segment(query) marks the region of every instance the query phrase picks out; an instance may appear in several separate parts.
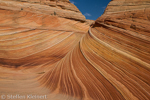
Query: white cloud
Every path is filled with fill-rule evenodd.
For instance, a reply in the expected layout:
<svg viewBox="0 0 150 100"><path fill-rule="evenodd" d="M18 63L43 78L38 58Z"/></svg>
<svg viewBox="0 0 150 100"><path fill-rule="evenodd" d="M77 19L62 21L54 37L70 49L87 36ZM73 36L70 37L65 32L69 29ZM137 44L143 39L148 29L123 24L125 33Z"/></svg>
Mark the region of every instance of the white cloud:
<svg viewBox="0 0 150 100"><path fill-rule="evenodd" d="M92 15L88 13L85 13L84 16L86 16L90 17Z"/></svg>
<svg viewBox="0 0 150 100"><path fill-rule="evenodd" d="M69 1L73 4L75 4L75 2L73 1Z"/></svg>

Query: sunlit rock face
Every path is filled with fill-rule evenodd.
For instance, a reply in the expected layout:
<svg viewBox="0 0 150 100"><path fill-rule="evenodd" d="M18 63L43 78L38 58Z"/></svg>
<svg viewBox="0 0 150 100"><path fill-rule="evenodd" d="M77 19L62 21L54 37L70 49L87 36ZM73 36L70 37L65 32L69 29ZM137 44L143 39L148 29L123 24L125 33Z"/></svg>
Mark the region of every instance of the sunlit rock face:
<svg viewBox="0 0 150 100"><path fill-rule="evenodd" d="M0 31L1 29L0 36L0 62L5 65L16 66L20 66L24 65L28 63L40 64L45 63L48 61L52 60L52 62L55 62L63 58L79 41L82 36L83 35L88 31L89 27L89 22L87 22L85 18L79 11L75 6L68 1L58 1L60 2L52 1L44 1L38 2L38 0L32 0L24 1L20 0L15 1L9 0L10 1L1 0L0 3L1 4L0 9ZM58 4L53 7L47 4L43 3L44 2L54 3ZM62 9L58 6L62 4ZM63 8L63 4L65 7L67 8ZM69 6L71 10L67 10L69 9ZM67 5L64 4L69 4ZM64 14L65 16L62 15Z"/></svg>
<svg viewBox="0 0 150 100"><path fill-rule="evenodd" d="M150 96L150 54L150 28L149 30L150 22L150 0L114 0L109 3L104 14L100 17L91 25L92 22L85 19L85 18L76 7L67 0L0 0L0 95L2 95L3 99L8 99L12 96L14 96L14 100L21 100L21 97L26 100L33 99L37 100L42 98L49 100L149 100Z"/></svg>
<svg viewBox="0 0 150 100"><path fill-rule="evenodd" d="M18 11L22 11L20 12L24 11L31 12L39 14L56 15L60 17L66 18L79 20L83 21L85 20L85 16L83 16L76 6L70 3L69 0L0 0L1 2L1 6L0 8L3 9L13 10Z"/></svg>

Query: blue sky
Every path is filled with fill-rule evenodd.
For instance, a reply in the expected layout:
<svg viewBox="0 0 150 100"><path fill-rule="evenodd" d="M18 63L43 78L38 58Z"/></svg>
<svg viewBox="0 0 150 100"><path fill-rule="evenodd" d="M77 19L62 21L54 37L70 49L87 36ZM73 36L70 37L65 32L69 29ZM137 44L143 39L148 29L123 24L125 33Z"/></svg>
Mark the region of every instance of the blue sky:
<svg viewBox="0 0 150 100"><path fill-rule="evenodd" d="M87 19L95 20L102 15L104 11L108 4L111 0L71 0L69 1L78 7L78 8L81 12L86 18Z"/></svg>

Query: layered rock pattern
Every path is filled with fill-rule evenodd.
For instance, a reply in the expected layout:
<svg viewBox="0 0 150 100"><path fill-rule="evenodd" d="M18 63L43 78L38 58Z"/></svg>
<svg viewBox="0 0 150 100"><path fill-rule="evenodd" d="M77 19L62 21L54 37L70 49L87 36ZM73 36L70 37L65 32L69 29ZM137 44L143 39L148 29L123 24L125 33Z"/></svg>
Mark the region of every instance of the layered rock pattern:
<svg viewBox="0 0 150 100"><path fill-rule="evenodd" d="M3 9L13 10L20 11L20 10L23 11L31 12L39 14L42 14L53 15L65 18L77 20L83 21L87 20L85 18L85 16L83 16L76 6L70 3L69 0L0 0L0 4L1 4L0 8Z"/></svg>
<svg viewBox="0 0 150 100"><path fill-rule="evenodd" d="M26 95L30 94L41 95L47 95L47 100L149 100L150 98L150 56L150 31L149 27L150 23L150 9L149 0L115 0L110 2L103 15L97 19L93 25L89 28L89 24L85 21L54 15L36 12L22 11L11 9L6 4L0 11L0 77L0 93L5 95L9 94L16 95L14 94ZM43 3L39 0L33 2L32 0L21 0L27 3L34 3L36 6ZM15 2L15 1L2 1L1 4ZM70 3L65 0L60 2ZM72 10L73 11L79 13L78 11ZM132 4L135 7L131 7ZM89 29L88 33L87 33L88 27Z"/></svg>

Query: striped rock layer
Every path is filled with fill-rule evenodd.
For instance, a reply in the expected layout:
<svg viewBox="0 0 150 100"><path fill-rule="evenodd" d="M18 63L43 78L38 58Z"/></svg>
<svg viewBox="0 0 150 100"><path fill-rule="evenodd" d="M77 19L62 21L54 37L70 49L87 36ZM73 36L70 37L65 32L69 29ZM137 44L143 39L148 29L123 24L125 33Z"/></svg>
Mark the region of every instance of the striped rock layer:
<svg viewBox="0 0 150 100"><path fill-rule="evenodd" d="M84 15L81 14L81 13L76 6L69 2L69 0L0 0L0 6L1 4L0 8L3 9L13 10L18 11L22 11L20 12L24 11L40 14L54 15L59 17L71 19L77 20L84 21L86 20Z"/></svg>
<svg viewBox="0 0 150 100"><path fill-rule="evenodd" d="M60 1L52 0L0 0L0 74L0 95L5 95L7 99L10 95L14 96L14 100L21 100L21 97L27 100L33 98L37 100L40 99L31 96L28 98L25 96L30 95L44 96L49 100L150 100L150 48L150 28L149 30L150 22L150 0L114 0L109 3L103 15L96 20L94 24L93 23L89 29L89 24L86 20L76 16L83 15L76 9L72 10L62 3L67 3L71 5L68 0L62 0ZM56 5L52 6L53 3L58 3L59 1L64 7ZM61 16L64 10L66 11L65 17ZM62 13L55 14L56 9ZM53 14L50 13L52 9ZM16 4L16 6L12 5Z"/></svg>

